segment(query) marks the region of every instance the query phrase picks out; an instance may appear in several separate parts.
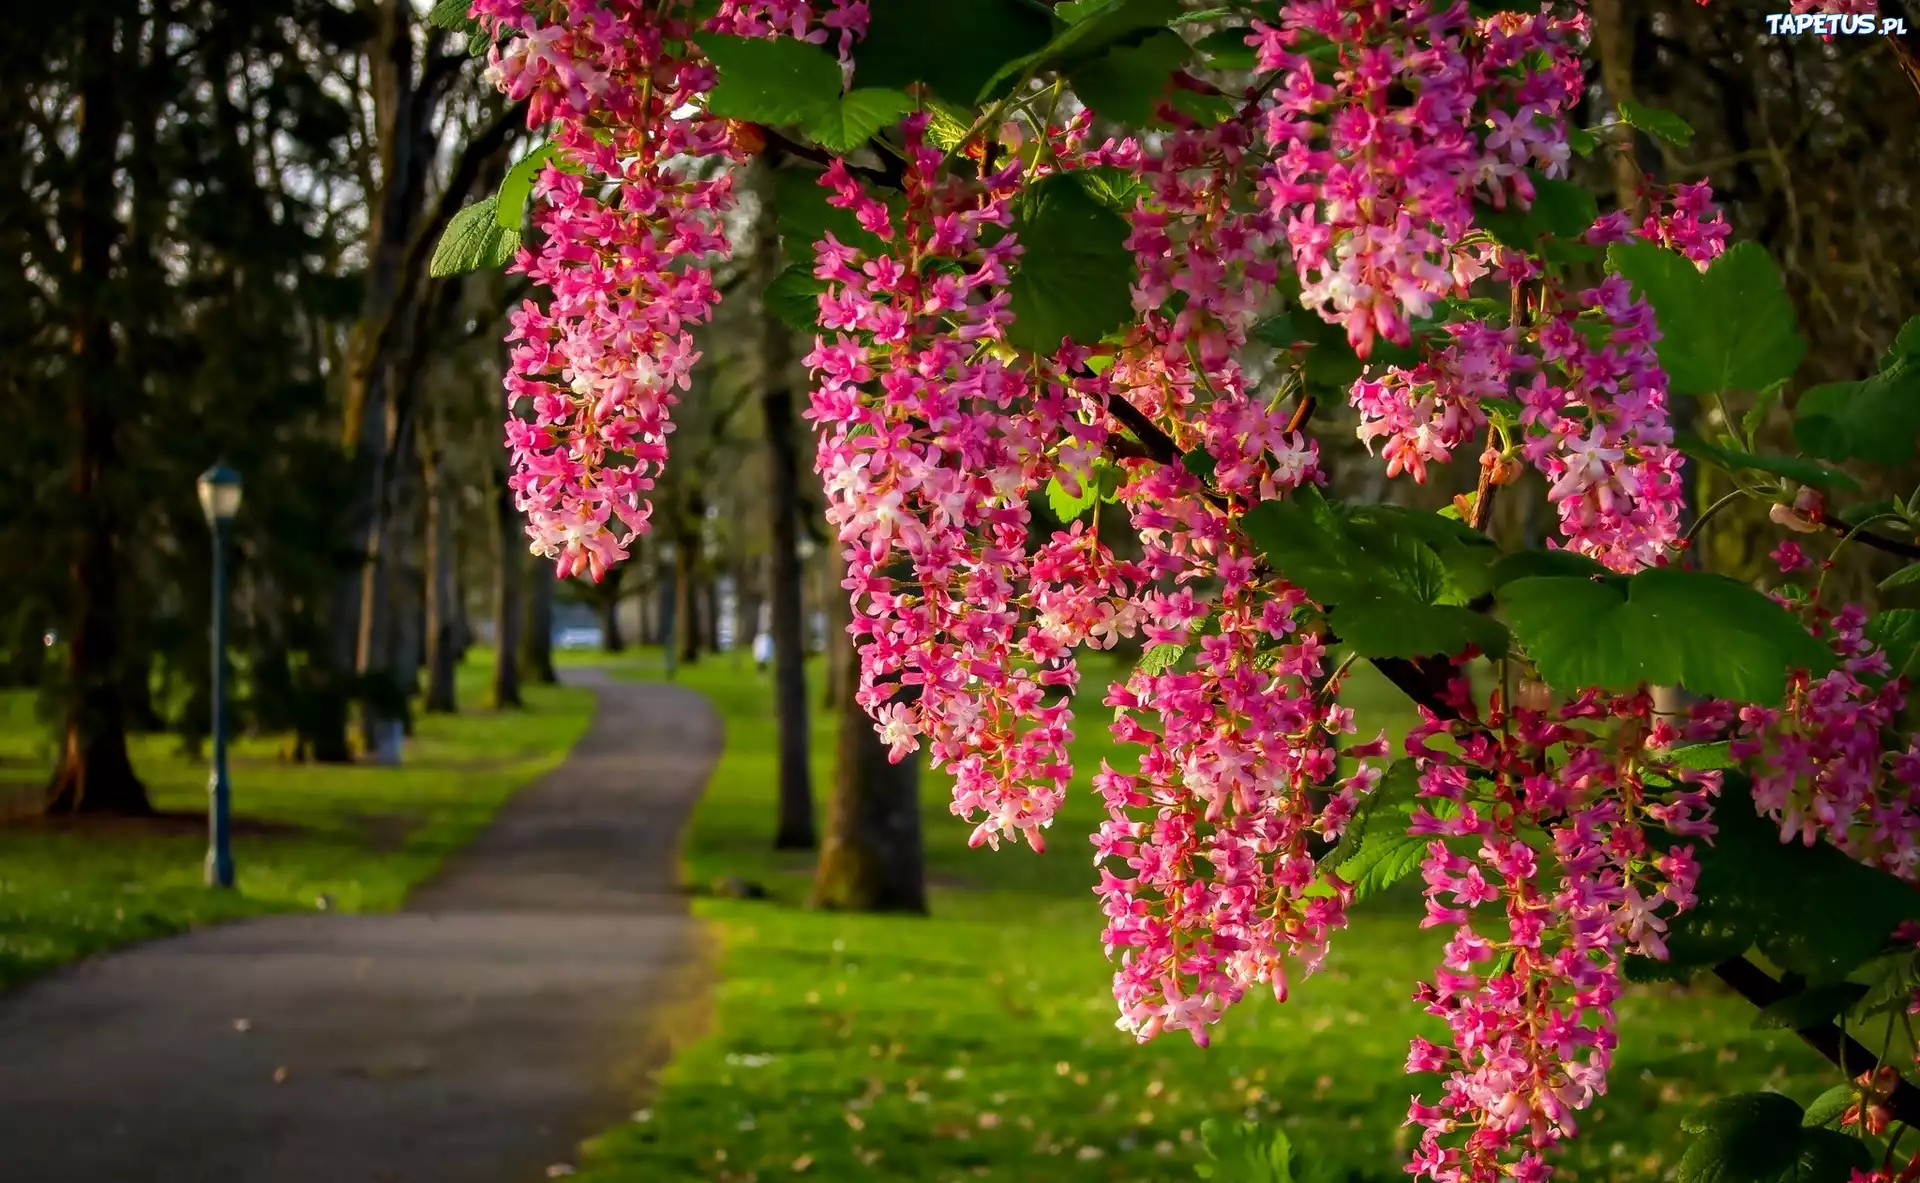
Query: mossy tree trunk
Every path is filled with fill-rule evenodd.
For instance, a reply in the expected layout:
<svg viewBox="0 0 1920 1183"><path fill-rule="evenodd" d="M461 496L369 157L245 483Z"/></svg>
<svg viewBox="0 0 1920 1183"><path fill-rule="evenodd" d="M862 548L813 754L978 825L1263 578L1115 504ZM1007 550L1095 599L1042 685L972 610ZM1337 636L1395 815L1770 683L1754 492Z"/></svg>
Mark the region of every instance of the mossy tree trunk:
<svg viewBox="0 0 1920 1183"><path fill-rule="evenodd" d="M842 712L838 737L836 779L827 815L827 825L813 890L814 908L867 912L907 912L923 914L927 911L923 848L919 812L919 755L892 763L869 717L849 701ZM848 686L856 680L858 659L851 641L843 636L828 651L845 666Z"/></svg>

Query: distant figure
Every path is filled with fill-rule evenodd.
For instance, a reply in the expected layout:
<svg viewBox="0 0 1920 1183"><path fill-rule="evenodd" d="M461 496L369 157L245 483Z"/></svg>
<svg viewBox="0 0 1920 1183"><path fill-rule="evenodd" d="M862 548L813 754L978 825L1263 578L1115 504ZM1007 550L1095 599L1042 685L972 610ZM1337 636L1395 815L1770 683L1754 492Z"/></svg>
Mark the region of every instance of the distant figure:
<svg viewBox="0 0 1920 1183"><path fill-rule="evenodd" d="M753 644L753 656L759 671L764 672L768 669L773 657L773 642L769 633L761 632L756 635Z"/></svg>

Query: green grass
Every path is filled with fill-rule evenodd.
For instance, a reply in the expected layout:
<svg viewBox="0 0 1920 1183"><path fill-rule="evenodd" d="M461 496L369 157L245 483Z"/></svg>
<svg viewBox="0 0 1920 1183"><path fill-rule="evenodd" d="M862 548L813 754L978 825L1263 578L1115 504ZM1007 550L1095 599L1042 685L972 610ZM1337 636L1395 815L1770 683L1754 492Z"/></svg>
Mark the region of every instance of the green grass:
<svg viewBox="0 0 1920 1183"><path fill-rule="evenodd" d="M1361 908L1320 975L1297 983L1286 1005L1256 997L1230 1013L1205 1051L1179 1036L1140 1046L1115 1028L1086 834L1099 820L1085 777L1112 748L1102 707L1083 708L1075 754L1081 778L1049 837L1050 852L967 850L968 827L948 814L944 775L925 777L923 799L934 914L930 919L819 914L803 910L809 858L771 853L774 732L766 679L730 654L681 670L677 680L708 695L727 721L727 748L686 840L686 877L695 884L732 874L767 886L768 901L701 898L696 909L719 933L724 950L710 1033L674 1060L649 1108L588 1145L578 1177L587 1183L693 1180L846 1179L1192 1180L1203 1119L1247 1115L1283 1125L1299 1145L1365 1179L1401 1179L1408 1134L1401 1126L1416 1082L1402 1073L1407 1037L1432 1023L1408 998L1413 984L1434 965L1438 940L1416 929L1417 901L1402 895ZM1610 1089L1563 1163L1563 1177L1591 1180L1670 1177L1682 1145L1678 1118L1714 1093L1773 1086L1805 1102L1832 1082L1823 1065L1784 1033L1751 1030L1752 1010L1730 995L1637 989L1619 1005L1624 1030ZM816 714L816 794L830 784L831 720ZM1391 707L1394 691L1376 682L1356 682L1352 705ZM658 678L658 657L628 659L624 674Z"/></svg>
<svg viewBox="0 0 1920 1183"><path fill-rule="evenodd" d="M245 915L314 908L324 894L340 912L391 911L450 854L470 840L514 790L558 764L591 720L592 694L576 687L525 687L527 711L497 713L479 709L490 670L483 655L460 671L461 715L421 717L399 767L301 765L281 761L274 738L245 738L231 755L237 892L213 892L203 886L205 837L187 825L161 830L141 822L66 830L20 825L0 826L0 988L103 949ZM207 765L183 757L173 736L144 736L134 740L134 762L160 810L205 811ZM0 771L15 796L37 793L52 753L25 694L0 696Z"/></svg>

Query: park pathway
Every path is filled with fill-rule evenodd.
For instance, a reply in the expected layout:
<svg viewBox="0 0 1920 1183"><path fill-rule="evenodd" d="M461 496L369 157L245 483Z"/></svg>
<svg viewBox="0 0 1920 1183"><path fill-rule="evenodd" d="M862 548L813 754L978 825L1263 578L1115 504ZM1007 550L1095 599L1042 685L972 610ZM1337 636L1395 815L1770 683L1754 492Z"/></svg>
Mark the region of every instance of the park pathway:
<svg viewBox="0 0 1920 1183"><path fill-rule="evenodd" d="M577 1140L623 1119L699 1003L699 933L676 889L676 839L721 747L721 724L702 699L681 689L583 676L599 698L593 725L560 768L516 795L479 840L394 916L276 916L190 933L82 963L0 998L0 1183L527 1183L574 1159Z"/></svg>

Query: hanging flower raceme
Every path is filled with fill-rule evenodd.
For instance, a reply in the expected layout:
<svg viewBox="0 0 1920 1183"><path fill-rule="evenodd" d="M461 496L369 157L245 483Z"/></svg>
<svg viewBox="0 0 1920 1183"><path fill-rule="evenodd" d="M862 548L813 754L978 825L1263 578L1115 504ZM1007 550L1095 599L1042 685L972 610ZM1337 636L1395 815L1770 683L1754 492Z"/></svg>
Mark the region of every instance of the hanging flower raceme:
<svg viewBox="0 0 1920 1183"><path fill-rule="evenodd" d="M652 477L665 463L672 410L698 359L693 333L718 303L711 267L730 251L723 222L734 201L732 172L700 169L701 160L744 161L744 129L707 114L702 101L716 75L693 48L694 6L677 0L655 5L477 0L471 12L496 39L488 75L510 99L527 101L529 127L549 127L556 158L536 180L531 221L536 241L512 265L548 293L545 301L529 299L512 317L508 436L517 506L527 515L533 551L555 560L559 577L582 573L598 580L648 526ZM728 0L700 29L737 35L838 40L842 55L865 26L865 4L841 0L824 5L816 28L812 6L798 0Z"/></svg>
<svg viewBox="0 0 1920 1183"><path fill-rule="evenodd" d="M1443 1076L1439 1098L1414 1101L1408 1120L1423 1131L1410 1170L1437 1181L1546 1178L1544 1152L1576 1131L1576 1115L1603 1091L1615 1041L1614 1003L1621 993L1620 958L1627 952L1664 959L1666 917L1691 906L1698 867L1687 839L1712 835L1711 806L1722 774L1677 767L1664 754L1680 737L1655 721L1648 695L1610 696L1591 691L1556 709L1507 708L1497 694L1483 725L1462 679L1453 692L1460 718L1444 722L1429 709L1405 743L1420 780L1410 833L1431 839L1423 868L1428 912L1422 926L1452 929L1442 964L1415 997L1446 1024L1451 1046L1415 1038L1407 1071Z"/></svg>
<svg viewBox="0 0 1920 1183"><path fill-rule="evenodd" d="M875 717L897 760L927 741L933 764L953 770L956 814L975 821L974 844L1019 837L1038 848L1071 774L1065 751L1072 716L1065 696L1076 683L1071 648L1115 640L1114 590L1137 576L1087 532L1073 530L1031 547L1029 497L1060 465L1082 469L1105 441L1088 407L1097 397L1093 381L1046 377L1011 363L1001 343L1009 314L1009 268L1019 251L1010 201L1023 181L1017 162L978 183L940 176L941 151L925 142L928 115L906 119L905 202L890 210L837 162L822 179L832 204L851 211L871 242L856 247L828 235L816 248L822 334L807 361L818 382L808 414L820 433L817 466L827 483L829 521L840 530L861 660L857 703Z"/></svg>

